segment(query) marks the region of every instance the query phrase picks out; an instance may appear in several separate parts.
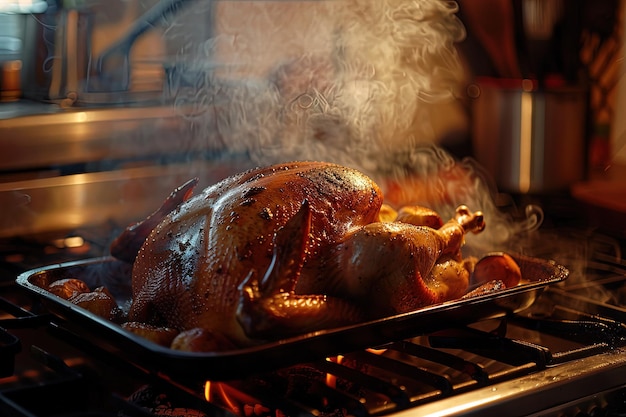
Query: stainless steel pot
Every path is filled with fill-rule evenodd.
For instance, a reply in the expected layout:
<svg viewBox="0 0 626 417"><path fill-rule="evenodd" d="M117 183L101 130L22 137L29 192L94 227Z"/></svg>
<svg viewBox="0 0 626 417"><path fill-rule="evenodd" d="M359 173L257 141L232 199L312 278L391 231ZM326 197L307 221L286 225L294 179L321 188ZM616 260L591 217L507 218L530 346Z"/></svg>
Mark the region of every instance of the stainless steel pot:
<svg viewBox="0 0 626 417"><path fill-rule="evenodd" d="M525 193L541 193L567 189L572 184L584 178L586 170L586 129L587 91L584 87L566 85L560 82L548 83L540 88L532 80L513 80L481 78L467 90L472 98L472 139L475 158L495 180L503 191Z"/></svg>

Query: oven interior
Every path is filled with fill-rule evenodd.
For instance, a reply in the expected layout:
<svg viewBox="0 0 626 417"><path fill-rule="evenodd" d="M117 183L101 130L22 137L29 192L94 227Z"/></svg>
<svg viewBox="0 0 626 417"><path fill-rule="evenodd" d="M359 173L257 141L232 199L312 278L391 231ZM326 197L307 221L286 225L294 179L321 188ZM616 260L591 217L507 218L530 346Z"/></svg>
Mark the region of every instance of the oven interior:
<svg viewBox="0 0 626 417"><path fill-rule="evenodd" d="M160 372L133 361L116 345L95 337L78 324L54 314L41 298L15 284L16 276L33 269L108 255L111 237L161 204L164 197L173 189L196 175L204 186L259 164L250 157L261 148L271 156L297 148L253 141L254 149L247 149L232 139L229 123L248 121L246 134L265 119L236 120L228 114L260 98L258 80L245 85L205 76L225 68L193 55L227 51L225 47L253 48L281 30L262 31L263 37L241 38L224 33L214 44L206 41L218 30L229 30L226 20L216 20L214 6L276 7L275 15L305 7L313 15L319 2L221 2L163 1L145 15L133 7L150 3L118 1L119 9L106 2L32 1L48 11L0 15L0 30L20 29L19 34L4 33L13 45L25 45L24 51L0 49L0 248L0 415L13 417L164 416L462 416L506 415L563 417L622 416L626 413L626 236L623 206L602 211L573 199L569 189L533 190L529 166L523 188L495 194L497 209L517 215L526 207L539 206L544 215L540 229L528 239L528 255L553 260L569 269L569 279L545 289L530 307L518 313L452 327L448 323L368 347L261 372L234 369L237 378L209 382L200 370L197 378ZM620 47L618 14L616 1L592 2L612 12L591 14L584 19L606 43L595 45L586 64L599 71L587 74L591 106L572 132L585 135L584 147L570 147L562 125L552 123L551 135L565 141L556 158L566 149L583 158L574 173L624 178L607 164L609 141L606 122L598 116L620 114L611 107ZM317 88L289 102L294 119L328 123L332 129L315 131L308 151L333 142L332 133L351 134L331 110L333 95ZM466 153L472 148L465 119L457 131L457 106L431 108L432 121L453 129L440 137L447 148ZM106 51L98 41L108 38L108 23L101 16L119 17L129 30L127 40ZM267 29L267 13L238 14L234 8L226 17L233 26L260 21ZM144 56L135 61L132 74L128 72L128 49L137 39L144 45L132 53L158 51L166 63ZM384 148L394 165L410 165L417 156L394 144ZM472 58L474 73L489 62L476 52L472 30L460 48ZM270 27L295 31L312 28L298 20L272 21ZM348 92L367 105L361 77ZM314 40L342 40L335 31L314 31ZM524 89L516 91L536 108L544 103ZM166 43L152 32L157 21L168 29ZM423 133L433 130L417 116L410 128ZM92 52L103 55L101 67L82 59ZM470 88L459 97L464 111L471 107ZM48 63L54 57L54 71L41 72L41 59ZM280 42L275 44L270 61L285 52ZM541 169L559 165L550 159L538 163ZM624 201L623 187L608 199ZM506 168L520 166L496 155ZM495 175L494 182L520 179ZM138 15L148 24L134 27ZM377 73L367 66L363 78ZM506 79L490 72L475 74ZM136 90L128 91L128 81L134 81ZM441 2L451 11L455 2ZM369 127L370 118L358 120ZM322 41L321 54L329 52Z"/></svg>
<svg viewBox="0 0 626 417"><path fill-rule="evenodd" d="M102 253L105 248L98 238L80 231L84 241L82 248L27 244L28 249L13 244L3 248L3 279L0 297L2 337L2 378L0 382L0 408L6 416L122 415L126 416L201 415L273 416L288 415L341 416L352 415L480 415L499 412L508 415L552 415L556 416L621 415L625 406L626 295L623 291L626 274L626 263L622 258L622 240L600 231L560 226L552 232L548 231L535 246L538 256L552 251L553 244L569 245L569 251L558 260L570 269L570 278L543 291L531 307L517 314L452 327L442 324L440 329L368 348L265 372L233 372L245 376L232 380L208 381L202 378L171 376L142 366L89 334L85 328L51 314L41 300L17 286L11 277L32 261L48 265Z"/></svg>

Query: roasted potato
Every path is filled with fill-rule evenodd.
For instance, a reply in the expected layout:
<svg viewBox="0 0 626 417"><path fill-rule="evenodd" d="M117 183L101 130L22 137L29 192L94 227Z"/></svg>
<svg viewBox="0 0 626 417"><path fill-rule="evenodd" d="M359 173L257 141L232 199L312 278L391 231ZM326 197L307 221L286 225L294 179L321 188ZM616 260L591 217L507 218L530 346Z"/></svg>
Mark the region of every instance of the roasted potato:
<svg viewBox="0 0 626 417"><path fill-rule="evenodd" d="M196 328L180 332L172 342L171 347L173 349L184 351L215 351L231 349L237 347L227 339L221 335L205 329L197 328Z"/></svg>
<svg viewBox="0 0 626 417"><path fill-rule="evenodd" d="M499 280L503 282L507 289L518 285L522 279L520 268L513 258L508 254L499 252L486 255L476 263L473 273L473 283L480 285L495 280Z"/></svg>
<svg viewBox="0 0 626 417"><path fill-rule="evenodd" d="M90 288L88 287L86 283L78 279L69 278L71 279L63 279L55 281L50 284L47 289L49 292L62 298L68 300L72 297L77 294L90 292Z"/></svg>
<svg viewBox="0 0 626 417"><path fill-rule="evenodd" d="M76 293L68 299L69 301L99 316L109 320L113 320L117 317L119 309L117 303L105 287L100 287L91 292Z"/></svg>

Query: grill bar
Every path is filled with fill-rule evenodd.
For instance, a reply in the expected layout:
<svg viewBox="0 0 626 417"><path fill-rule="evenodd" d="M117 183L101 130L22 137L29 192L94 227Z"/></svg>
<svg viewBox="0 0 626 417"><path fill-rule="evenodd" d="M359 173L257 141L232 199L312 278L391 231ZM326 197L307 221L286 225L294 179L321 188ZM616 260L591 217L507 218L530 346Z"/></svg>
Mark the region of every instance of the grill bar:
<svg viewBox="0 0 626 417"><path fill-rule="evenodd" d="M398 405L398 406L403 407L409 404L409 399L404 389L401 387L379 378L373 376L366 373L361 370L351 368L332 361L321 361L316 363L316 367L322 371L339 379L347 381L351 384L356 384L371 391L379 393ZM339 385L341 381L335 383Z"/></svg>
<svg viewBox="0 0 626 417"><path fill-rule="evenodd" d="M3 297L0 297L0 312L6 313L7 316L13 316L11 317L5 317L0 320L0 324L5 328L21 328L45 325L51 319L52 315L48 314L36 314L15 304Z"/></svg>
<svg viewBox="0 0 626 417"><path fill-rule="evenodd" d="M410 355L430 361L438 363L466 374L476 381L480 384L485 384L488 380L488 375L480 364L468 361L446 352L438 350L414 343L405 340L391 344L390 348L402 353Z"/></svg>
<svg viewBox="0 0 626 417"><path fill-rule="evenodd" d="M473 329L466 328L442 332L431 336L429 339L431 346L439 348L456 349L465 349L490 358L515 366L520 366L530 362L535 363L538 369L545 368L547 364L551 361L551 352L545 347L523 340L515 340L483 332Z"/></svg>
<svg viewBox="0 0 626 417"><path fill-rule="evenodd" d="M412 366L385 356L377 355L367 351L357 352L350 355L363 363L368 364L390 372L400 376L410 378L432 387L443 394L449 394L452 390L452 385L448 379L444 376L433 373L415 366Z"/></svg>

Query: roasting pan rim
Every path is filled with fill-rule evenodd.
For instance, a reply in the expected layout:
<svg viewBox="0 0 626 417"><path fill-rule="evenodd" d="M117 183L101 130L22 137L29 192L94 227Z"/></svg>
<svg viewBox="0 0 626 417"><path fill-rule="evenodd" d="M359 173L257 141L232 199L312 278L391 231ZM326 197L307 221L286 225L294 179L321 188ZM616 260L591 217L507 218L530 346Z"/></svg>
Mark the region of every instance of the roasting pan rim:
<svg viewBox="0 0 626 417"><path fill-rule="evenodd" d="M159 345L123 329L119 324L101 317L51 293L33 282L39 275L48 274L59 279L72 275L72 271L109 264L124 264L109 256L105 256L42 266L22 273L15 279L17 284L42 299L53 314L65 321L61 324L75 331L84 331L97 338L111 336L120 346L113 345L112 349L126 352L131 360L158 367L162 372L186 375L198 373L198 368L203 370L203 379L229 379L238 376L240 372L232 370L243 366L249 369L244 374L279 368L297 363L308 362L351 351L383 345L391 341L416 336L443 327L432 322L443 320L446 326L467 324L475 321L503 316L520 311L532 305L538 294L548 286L564 281L569 275L567 268L554 261L522 256L524 262L542 266L552 271L523 285L469 298L453 300L428 306L414 311L341 327L326 329L237 349L213 352L183 352Z"/></svg>

